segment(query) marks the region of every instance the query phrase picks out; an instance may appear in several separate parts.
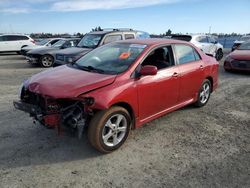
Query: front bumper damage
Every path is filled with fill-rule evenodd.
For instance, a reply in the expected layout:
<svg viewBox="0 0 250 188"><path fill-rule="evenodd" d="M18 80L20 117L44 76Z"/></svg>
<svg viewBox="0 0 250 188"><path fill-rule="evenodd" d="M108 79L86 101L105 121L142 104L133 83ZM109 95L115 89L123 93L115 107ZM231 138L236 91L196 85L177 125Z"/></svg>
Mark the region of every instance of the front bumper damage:
<svg viewBox="0 0 250 188"><path fill-rule="evenodd" d="M13 101L13 104L15 108L24 112L29 113L31 117L33 117L34 121L32 122L38 122L48 128L55 129L57 130L58 134L59 135L60 135L65 131L75 132L78 138L81 138L88 119L89 114L85 113L84 110L84 105L81 101L77 101L71 102L70 106L69 104L64 106L57 103L48 103L48 100L45 100L45 104L40 106L36 104L31 104L27 102L21 101L23 100L19 100L17 101Z"/></svg>

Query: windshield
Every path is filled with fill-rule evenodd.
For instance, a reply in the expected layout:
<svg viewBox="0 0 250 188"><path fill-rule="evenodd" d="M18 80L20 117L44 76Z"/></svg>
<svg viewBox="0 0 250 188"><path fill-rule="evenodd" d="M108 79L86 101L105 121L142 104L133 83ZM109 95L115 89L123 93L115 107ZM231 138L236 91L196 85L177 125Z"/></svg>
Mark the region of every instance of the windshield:
<svg viewBox="0 0 250 188"><path fill-rule="evenodd" d="M64 45L65 41L66 40L59 40L59 41L53 44L52 47L60 47Z"/></svg>
<svg viewBox="0 0 250 188"><path fill-rule="evenodd" d="M49 39L44 39L38 42L36 42L36 45L44 45L50 41Z"/></svg>
<svg viewBox="0 0 250 188"><path fill-rule="evenodd" d="M90 48L94 48L97 47L103 35L97 34L88 34L84 36L78 44L77 46L80 47Z"/></svg>
<svg viewBox="0 0 250 188"><path fill-rule="evenodd" d="M250 50L250 42L244 42L246 43L242 43L238 49L239 50Z"/></svg>
<svg viewBox="0 0 250 188"><path fill-rule="evenodd" d="M250 36L243 36L238 40L241 41L245 41L250 40Z"/></svg>
<svg viewBox="0 0 250 188"><path fill-rule="evenodd" d="M129 68L129 67L136 59L139 56L146 46L146 45L137 44L123 43L115 43L107 45L98 48L90 52L77 61L73 66L75 67L86 71L102 73L103 74L118 74L123 72Z"/></svg>

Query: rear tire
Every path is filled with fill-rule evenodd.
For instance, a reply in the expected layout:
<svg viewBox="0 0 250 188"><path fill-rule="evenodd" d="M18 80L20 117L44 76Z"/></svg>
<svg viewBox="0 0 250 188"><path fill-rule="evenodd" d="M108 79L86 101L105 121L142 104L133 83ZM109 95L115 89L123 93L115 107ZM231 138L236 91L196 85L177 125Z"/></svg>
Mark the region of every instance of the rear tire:
<svg viewBox="0 0 250 188"><path fill-rule="evenodd" d="M222 59L224 54L223 53L222 49L218 49L215 56L216 60L219 61Z"/></svg>
<svg viewBox="0 0 250 188"><path fill-rule="evenodd" d="M92 146L94 147L101 152L105 153L109 153L119 148L126 140L129 134L131 126L131 118L127 110L123 108L118 106L114 106L107 110L105 110L97 112L91 120L88 129L88 138Z"/></svg>
<svg viewBox="0 0 250 188"><path fill-rule="evenodd" d="M195 104L194 105L198 107L202 107L202 106L206 105L206 104L208 101L210 97L212 89L211 86L211 82L207 79L205 79L202 84L198 94L198 98Z"/></svg>
<svg viewBox="0 0 250 188"><path fill-rule="evenodd" d="M41 56L40 60L39 60L42 67L47 67L45 68L50 67L54 64L54 60L53 56L47 54L42 56Z"/></svg>

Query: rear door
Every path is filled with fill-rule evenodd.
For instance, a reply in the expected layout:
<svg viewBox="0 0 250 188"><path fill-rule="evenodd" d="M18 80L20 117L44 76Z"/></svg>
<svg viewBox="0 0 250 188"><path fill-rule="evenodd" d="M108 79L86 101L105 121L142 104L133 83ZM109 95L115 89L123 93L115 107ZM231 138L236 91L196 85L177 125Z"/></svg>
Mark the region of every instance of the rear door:
<svg viewBox="0 0 250 188"><path fill-rule="evenodd" d="M197 40L200 44L201 45L196 47L199 47L204 53L209 54L210 54L211 49L210 51L211 45L212 44L210 44L207 36L201 36L197 38Z"/></svg>
<svg viewBox="0 0 250 188"><path fill-rule="evenodd" d="M203 81L204 77L204 64L202 61L200 56L196 50L192 47L188 45L184 44L176 44L174 48L176 60L178 64L179 69L180 81L180 92L179 101L180 103L185 102L186 102L195 98Z"/></svg>
<svg viewBox="0 0 250 188"><path fill-rule="evenodd" d="M217 49L216 40L212 37L208 36L208 40L210 45L209 52L209 54L213 55L215 57Z"/></svg>
<svg viewBox="0 0 250 188"><path fill-rule="evenodd" d="M24 36L12 35L8 35L4 36L6 37L7 49L9 49L5 51L20 51L22 46L27 45L28 37Z"/></svg>

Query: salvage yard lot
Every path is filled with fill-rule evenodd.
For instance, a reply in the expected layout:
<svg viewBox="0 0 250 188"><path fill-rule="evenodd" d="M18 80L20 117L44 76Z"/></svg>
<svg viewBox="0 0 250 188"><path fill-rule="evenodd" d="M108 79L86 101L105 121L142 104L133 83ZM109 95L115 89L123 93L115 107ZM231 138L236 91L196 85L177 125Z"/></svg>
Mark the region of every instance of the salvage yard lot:
<svg viewBox="0 0 250 188"><path fill-rule="evenodd" d="M132 131L126 143L118 150L110 154L105 155L101 154L91 147L86 138L86 133L81 141L70 135L57 136L56 132L34 124L30 118L24 113L13 109L12 101L17 98L18 89L23 80L45 69L29 65L22 56L11 54L0 54L0 187L250 187L250 75L239 73L225 73L220 61L219 79L220 83L219 87L212 95L207 105L202 108L196 108L189 106L169 114L146 125L139 129Z"/></svg>

